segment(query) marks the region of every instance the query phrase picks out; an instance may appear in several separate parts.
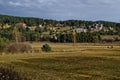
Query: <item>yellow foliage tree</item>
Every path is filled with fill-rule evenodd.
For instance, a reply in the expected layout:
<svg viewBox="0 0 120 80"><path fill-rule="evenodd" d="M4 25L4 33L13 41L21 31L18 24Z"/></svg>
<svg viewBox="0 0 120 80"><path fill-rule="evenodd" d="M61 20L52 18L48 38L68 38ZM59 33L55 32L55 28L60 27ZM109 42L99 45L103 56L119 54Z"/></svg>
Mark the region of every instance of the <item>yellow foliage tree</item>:
<svg viewBox="0 0 120 80"><path fill-rule="evenodd" d="M16 43L21 42L21 39L22 33L20 32L19 31L16 27L14 27L13 32L13 38L15 39Z"/></svg>
<svg viewBox="0 0 120 80"><path fill-rule="evenodd" d="M72 32L72 39L74 46L76 42L76 32Z"/></svg>
<svg viewBox="0 0 120 80"><path fill-rule="evenodd" d="M2 25L0 25L0 29L2 29Z"/></svg>
<svg viewBox="0 0 120 80"><path fill-rule="evenodd" d="M6 24L3 26L3 29L6 29L10 27L10 25Z"/></svg>

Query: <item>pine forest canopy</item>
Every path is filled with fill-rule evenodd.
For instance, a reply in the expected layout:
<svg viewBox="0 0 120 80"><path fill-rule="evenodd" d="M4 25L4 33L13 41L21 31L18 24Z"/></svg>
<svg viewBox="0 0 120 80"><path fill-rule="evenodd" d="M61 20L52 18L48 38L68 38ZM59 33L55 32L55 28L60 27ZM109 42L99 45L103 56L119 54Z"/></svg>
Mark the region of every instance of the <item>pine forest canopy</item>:
<svg viewBox="0 0 120 80"><path fill-rule="evenodd" d="M0 15L0 23L2 24L6 24L7 23L11 25L13 25L20 22L24 22L25 23L29 26L37 26L41 24L44 25L50 25L50 23L53 27L54 26L58 24L62 24L64 26L79 26L83 24L85 24L87 27L87 25L91 25L95 23L101 23L105 25L106 27L109 26L116 27L120 27L120 23L113 22L101 21L91 21L77 20L73 20L59 21L47 19L36 18L30 17L22 17L12 16L4 15Z"/></svg>

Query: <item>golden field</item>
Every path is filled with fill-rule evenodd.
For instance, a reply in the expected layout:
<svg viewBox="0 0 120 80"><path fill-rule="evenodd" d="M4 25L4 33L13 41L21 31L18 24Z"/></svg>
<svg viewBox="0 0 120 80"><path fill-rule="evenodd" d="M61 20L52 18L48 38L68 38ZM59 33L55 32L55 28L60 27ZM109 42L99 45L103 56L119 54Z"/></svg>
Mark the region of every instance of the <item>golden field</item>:
<svg viewBox="0 0 120 80"><path fill-rule="evenodd" d="M75 43L77 44L69 43L53 43L45 42L41 42L39 43L29 43L33 48L38 49L39 49L39 52L27 53L8 54L4 54L0 55L0 66L5 67L14 66L15 71L19 72L22 75L30 80L120 80L120 45L118 44L106 44L82 43ZM41 49L42 45L46 43L48 44L52 47L52 51L50 52L42 52Z"/></svg>

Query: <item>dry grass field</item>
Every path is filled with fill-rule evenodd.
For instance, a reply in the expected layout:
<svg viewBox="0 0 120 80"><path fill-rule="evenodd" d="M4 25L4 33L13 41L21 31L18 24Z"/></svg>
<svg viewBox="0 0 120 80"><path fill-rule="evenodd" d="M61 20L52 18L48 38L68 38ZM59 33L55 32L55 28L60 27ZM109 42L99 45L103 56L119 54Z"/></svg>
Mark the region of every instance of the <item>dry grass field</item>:
<svg viewBox="0 0 120 80"><path fill-rule="evenodd" d="M74 47L72 43L48 43L52 48L52 52L42 52L40 48L45 42L41 43L31 43L31 45L33 48L40 49L40 51L39 52L29 53L10 54L4 54L0 55L0 66L5 67L14 66L15 71L16 71L20 73L20 75L24 75L28 80L120 80L120 48L119 44L97 44L79 43L74 45Z"/></svg>
<svg viewBox="0 0 120 80"><path fill-rule="evenodd" d="M120 39L120 36L118 35L102 35L102 37L101 35L102 39L112 39L116 38Z"/></svg>

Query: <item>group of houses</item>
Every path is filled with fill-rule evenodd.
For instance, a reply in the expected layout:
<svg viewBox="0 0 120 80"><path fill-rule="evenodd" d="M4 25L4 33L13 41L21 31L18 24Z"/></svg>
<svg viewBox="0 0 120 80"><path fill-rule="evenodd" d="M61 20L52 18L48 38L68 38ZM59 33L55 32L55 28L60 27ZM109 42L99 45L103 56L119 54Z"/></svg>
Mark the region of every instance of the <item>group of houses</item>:
<svg viewBox="0 0 120 80"><path fill-rule="evenodd" d="M114 28L110 27L105 27L103 24L99 24L95 23L95 24L87 26L85 26L85 24L76 28L77 27L70 29L73 31L78 33L85 32L85 33L89 31L90 32L97 32L102 30L105 31L113 30L114 32ZM39 26L28 26L23 22L19 22L21 23L16 23L15 26L23 28L27 28L27 27L32 31L33 31L37 28L35 27L39 27L42 31L45 27L44 26L40 24ZM0 24L0 29L4 28L8 28L11 26L7 24L3 25ZM51 31L55 31L53 32L57 31L55 27L47 27L47 30ZM61 24L56 25L59 26L61 28L60 26L64 26Z"/></svg>
<svg viewBox="0 0 120 80"><path fill-rule="evenodd" d="M97 32L103 30L103 31L107 31L111 30L114 31L114 28L110 27L106 27L102 24L92 24L94 25L85 26L81 26L78 28L73 29L73 31L77 32L78 33L85 32L85 33L89 31L90 32Z"/></svg>
<svg viewBox="0 0 120 80"><path fill-rule="evenodd" d="M38 27L42 30L44 30L45 27L44 26L40 24L39 26L28 26L24 23L17 23L16 25L17 27L26 28L28 27L31 31L33 31ZM47 30L54 31L55 31L57 30L53 27L48 27Z"/></svg>

